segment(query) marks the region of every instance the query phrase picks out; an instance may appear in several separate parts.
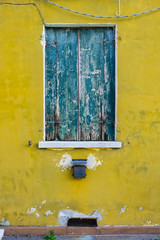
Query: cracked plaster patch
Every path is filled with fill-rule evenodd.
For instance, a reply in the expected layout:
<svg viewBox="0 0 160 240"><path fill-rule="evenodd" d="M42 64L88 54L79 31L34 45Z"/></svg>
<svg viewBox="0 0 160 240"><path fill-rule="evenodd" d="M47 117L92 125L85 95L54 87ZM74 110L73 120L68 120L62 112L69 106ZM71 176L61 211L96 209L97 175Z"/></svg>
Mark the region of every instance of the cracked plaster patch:
<svg viewBox="0 0 160 240"><path fill-rule="evenodd" d="M0 223L0 226L9 226L10 225L9 221L8 221L4 218L3 218Z"/></svg>
<svg viewBox="0 0 160 240"><path fill-rule="evenodd" d="M66 226L69 218L95 218L98 220L96 221L100 221L102 220L102 216L100 212L100 211L97 210L97 209L91 213L90 214L86 214L80 213L76 211L70 210L66 209L68 210L61 210L58 215L58 224L63 225L61 226Z"/></svg>

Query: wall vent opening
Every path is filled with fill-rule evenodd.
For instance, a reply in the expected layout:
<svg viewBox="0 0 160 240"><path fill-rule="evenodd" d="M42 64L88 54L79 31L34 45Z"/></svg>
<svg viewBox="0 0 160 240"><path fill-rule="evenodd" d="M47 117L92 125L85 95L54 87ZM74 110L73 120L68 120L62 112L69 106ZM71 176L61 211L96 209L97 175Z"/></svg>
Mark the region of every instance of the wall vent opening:
<svg viewBox="0 0 160 240"><path fill-rule="evenodd" d="M95 218L69 218L67 224L67 226L72 227L97 227L97 219Z"/></svg>

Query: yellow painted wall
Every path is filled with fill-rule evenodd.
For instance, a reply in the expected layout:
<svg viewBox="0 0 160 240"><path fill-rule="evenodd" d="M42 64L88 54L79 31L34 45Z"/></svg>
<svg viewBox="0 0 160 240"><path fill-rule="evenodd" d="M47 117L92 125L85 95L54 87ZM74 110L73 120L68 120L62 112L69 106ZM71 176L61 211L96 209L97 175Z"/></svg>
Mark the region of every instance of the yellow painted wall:
<svg viewBox="0 0 160 240"><path fill-rule="evenodd" d="M105 20L92 18L71 13L51 5L43 0L34 1L39 7L46 23L117 23L118 59L118 74L117 139L123 143L122 149L113 150L101 149L70 149L66 150L38 149L38 143L43 137L43 60L41 40L43 28L41 19L35 6L28 5L24 6L0 5L0 222L4 217L13 225L42 225L46 224L57 225L59 210L70 209L87 214L98 208L103 218L99 225L109 225L114 224L129 225L160 224L160 151L160 66L159 62L160 54L160 11L129 19ZM75 10L98 15L115 15L114 11L118 11L118 0L56 0L57 3ZM101 164L94 170L88 170L86 179L77 180L72 177L71 171L64 171L57 165L65 153L74 158L87 158L91 153ZM121 15L130 14L160 7L159 0L152 1L148 0L121 0ZM26 212L32 208L37 208L33 215ZM53 215L45 216L47 209L55 213ZM32 141L33 146L28 146L28 141ZM126 210L120 214L121 210L126 205ZM14 2L28 2L23 0L19 1ZM37 218L36 212L41 215Z"/></svg>

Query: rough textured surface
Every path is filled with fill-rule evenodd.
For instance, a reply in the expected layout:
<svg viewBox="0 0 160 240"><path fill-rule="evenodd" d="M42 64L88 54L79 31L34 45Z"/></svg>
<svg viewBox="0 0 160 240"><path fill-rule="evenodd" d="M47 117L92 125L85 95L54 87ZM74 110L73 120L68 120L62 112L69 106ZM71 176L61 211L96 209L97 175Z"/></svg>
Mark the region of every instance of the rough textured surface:
<svg viewBox="0 0 160 240"><path fill-rule="evenodd" d="M46 134L46 140L77 140L78 114L78 92L77 69L77 61L78 51L77 53L78 44L77 31L73 29L46 28L46 52L45 59L46 75L45 90L46 88L45 96L45 100L46 108L45 106Z"/></svg>
<svg viewBox="0 0 160 240"><path fill-rule="evenodd" d="M88 214L84 214L76 211L68 210L63 210L59 212L58 217L58 223L63 226L67 226L68 219L71 218L93 218L98 220L96 221L100 221L102 220L102 216L100 212L96 210Z"/></svg>
<svg viewBox="0 0 160 240"><path fill-rule="evenodd" d="M87 214L97 209L101 212L103 219L98 225L160 225L160 156L159 152L160 146L160 11L134 18L110 20L95 19L70 13L51 5L42 0L36 1L44 17L46 23L89 23L100 24L117 23L117 72L118 78L117 95L117 140L122 141L123 149L63 149L59 150L51 149L38 149L38 142L43 140L43 57L41 44L43 29L41 20L34 6L24 6L0 5L0 170L0 222L4 217L12 226L23 225L57 225L59 211L69 209ZM101 15L115 15L114 11L118 11L118 0L113 0L56 0L62 5L79 11ZM86 169L87 178L83 179L74 179L70 169L64 170L56 166L64 154L68 154L72 158L87 158L91 153L101 164L95 170ZM123 0L121 4L121 14L129 14L155 8L160 5L160 0ZM45 213L50 210L53 214L45 216ZM32 208L36 208L36 212L28 213ZM29 141L33 142L31 146L27 145ZM126 211L121 211L126 205ZM24 4L30 0L23 0ZM13 2L23 2L18 0Z"/></svg>
<svg viewBox="0 0 160 240"><path fill-rule="evenodd" d="M159 239L157 235L153 234L147 235L142 234L136 235L131 235L124 234L120 235L99 235L101 236L94 235L96 236L91 235L87 235L81 236L83 235L71 236L66 235L64 236L56 236L56 240L157 240ZM10 236L6 236L2 239L7 240L44 240L44 237L42 236Z"/></svg>
<svg viewBox="0 0 160 240"><path fill-rule="evenodd" d="M84 141L89 140L97 140L104 141L115 140L115 27L105 28L46 28L46 50L45 61L46 72L45 90L45 106L46 140L80 140Z"/></svg>

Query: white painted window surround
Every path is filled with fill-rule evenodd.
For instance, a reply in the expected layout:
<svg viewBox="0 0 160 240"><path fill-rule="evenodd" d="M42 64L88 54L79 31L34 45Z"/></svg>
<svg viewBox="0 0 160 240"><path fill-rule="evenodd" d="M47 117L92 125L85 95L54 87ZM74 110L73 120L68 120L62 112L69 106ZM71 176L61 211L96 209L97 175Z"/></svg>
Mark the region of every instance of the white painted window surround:
<svg viewBox="0 0 160 240"><path fill-rule="evenodd" d="M40 142L39 143L39 148L121 148L122 146L121 142L115 141L42 141Z"/></svg>
<svg viewBox="0 0 160 240"><path fill-rule="evenodd" d="M41 140L38 144L38 148L42 149L49 148L56 148L54 149L63 148L89 148L109 148L118 149L122 148L122 143L119 141L72 141L45 141L45 129L44 131L44 137L42 142ZM117 28L116 24L56 24L48 23L47 25L46 23L43 29L43 67L44 65L43 71L44 87L45 85L45 26L48 27L105 27L114 26L116 30L115 35L115 53L116 60L115 58L116 70L115 76L116 82L115 81L116 100L116 106L115 110L116 112L117 108ZM45 128L45 100L44 102L44 122L43 120L44 130ZM117 113L115 112L115 121L117 124ZM115 128L115 140L116 138L116 126ZM45 88L44 90L44 97L45 95Z"/></svg>

